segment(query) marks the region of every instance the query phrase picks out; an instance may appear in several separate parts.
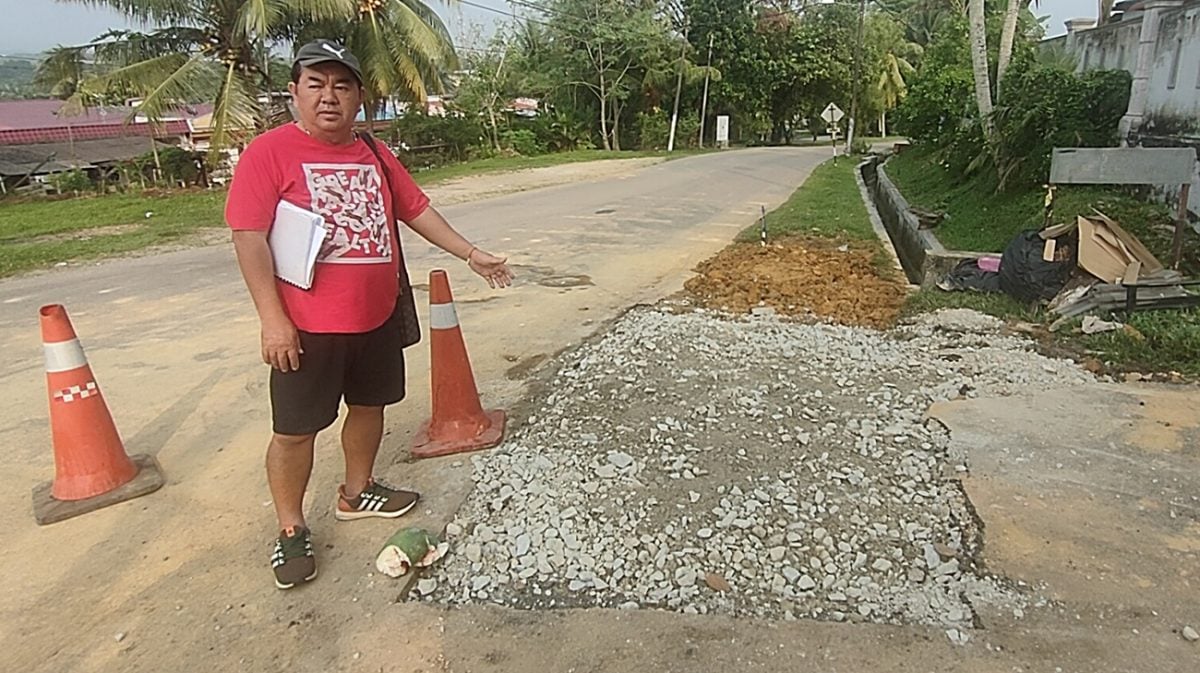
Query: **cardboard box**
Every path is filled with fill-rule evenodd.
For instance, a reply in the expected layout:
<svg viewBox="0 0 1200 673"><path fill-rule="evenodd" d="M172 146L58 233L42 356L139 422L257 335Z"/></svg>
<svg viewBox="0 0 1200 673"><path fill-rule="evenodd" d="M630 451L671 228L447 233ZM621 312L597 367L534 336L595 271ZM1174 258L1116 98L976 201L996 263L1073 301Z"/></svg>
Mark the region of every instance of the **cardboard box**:
<svg viewBox="0 0 1200 673"><path fill-rule="evenodd" d="M1163 270L1163 266L1137 239L1124 230L1113 220L1097 212L1097 217L1079 217L1077 223L1079 234L1079 244L1078 263L1081 268L1105 282L1115 284L1128 283L1144 275Z"/></svg>

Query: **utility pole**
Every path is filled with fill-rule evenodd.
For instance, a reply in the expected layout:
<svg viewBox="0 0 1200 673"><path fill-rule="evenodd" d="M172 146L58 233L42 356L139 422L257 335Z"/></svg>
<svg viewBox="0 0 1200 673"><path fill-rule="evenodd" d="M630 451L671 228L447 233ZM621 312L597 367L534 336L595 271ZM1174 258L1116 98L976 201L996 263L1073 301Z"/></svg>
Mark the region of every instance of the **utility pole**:
<svg viewBox="0 0 1200 673"><path fill-rule="evenodd" d="M850 153L854 139L856 127L856 119L859 113L860 83L862 76L862 67L866 0L860 0L854 58L851 108L846 139L846 154Z"/></svg>
<svg viewBox="0 0 1200 673"><path fill-rule="evenodd" d="M707 60L702 101L702 108L700 118L700 127L698 141L698 147L703 148L703 143L708 95L709 83L711 69L713 42L714 34L710 32L709 39Z"/></svg>
<svg viewBox="0 0 1200 673"><path fill-rule="evenodd" d="M678 71L677 80L677 84L675 92L673 110L670 126L668 145L667 151L672 152L674 147L678 116L684 65L684 60L686 55L688 30L686 24L683 31L683 43L677 67Z"/></svg>

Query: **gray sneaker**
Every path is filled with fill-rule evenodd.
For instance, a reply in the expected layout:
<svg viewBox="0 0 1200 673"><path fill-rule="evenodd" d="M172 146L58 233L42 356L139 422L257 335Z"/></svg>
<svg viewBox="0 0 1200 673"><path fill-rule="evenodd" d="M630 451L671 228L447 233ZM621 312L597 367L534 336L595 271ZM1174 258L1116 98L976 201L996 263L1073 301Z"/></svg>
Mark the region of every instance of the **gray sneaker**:
<svg viewBox="0 0 1200 673"><path fill-rule="evenodd" d="M347 497L343 486L338 487L338 498L335 510L335 519L343 521L374 517L385 518L396 518L410 511L417 503L420 497L418 493L395 488L372 479L360 494L352 498Z"/></svg>
<svg viewBox="0 0 1200 673"><path fill-rule="evenodd" d="M306 528L301 526L282 530L276 541L271 561L276 586L280 589L288 589L316 578L317 569L311 541L311 532Z"/></svg>

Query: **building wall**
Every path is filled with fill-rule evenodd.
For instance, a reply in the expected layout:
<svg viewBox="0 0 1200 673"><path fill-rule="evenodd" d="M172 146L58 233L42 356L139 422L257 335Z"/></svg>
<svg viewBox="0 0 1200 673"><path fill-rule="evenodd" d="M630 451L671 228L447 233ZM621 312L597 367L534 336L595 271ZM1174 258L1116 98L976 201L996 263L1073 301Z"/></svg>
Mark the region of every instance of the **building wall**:
<svg viewBox="0 0 1200 673"><path fill-rule="evenodd" d="M1147 101L1147 117L1158 126L1169 121L1173 131L1182 124L1200 134L1200 2L1192 2L1182 7L1162 11L1151 67ZM1097 28L1076 31L1068 35L1062 44L1077 57L1080 70L1119 69L1134 73L1137 65L1139 39L1143 15L1140 11L1126 13L1119 21Z"/></svg>
<svg viewBox="0 0 1200 673"><path fill-rule="evenodd" d="M1193 147L1200 153L1200 0L1191 0L1182 6L1161 10L1147 86L1145 116L1140 126L1131 130L1131 142L1149 147ZM1079 70L1120 69L1134 74L1137 67L1139 42L1144 12L1128 12L1117 21L1098 28L1072 30L1066 37L1046 41L1044 46L1062 45L1077 57ZM1189 210L1200 215L1200 161L1198 161L1189 199ZM1173 203L1179 194L1177 186L1162 186L1162 195Z"/></svg>
<svg viewBox="0 0 1200 673"><path fill-rule="evenodd" d="M1190 121L1193 130L1200 134L1200 4L1194 4L1181 10L1165 13L1161 20L1149 85L1148 110L1150 118L1177 119L1186 122Z"/></svg>

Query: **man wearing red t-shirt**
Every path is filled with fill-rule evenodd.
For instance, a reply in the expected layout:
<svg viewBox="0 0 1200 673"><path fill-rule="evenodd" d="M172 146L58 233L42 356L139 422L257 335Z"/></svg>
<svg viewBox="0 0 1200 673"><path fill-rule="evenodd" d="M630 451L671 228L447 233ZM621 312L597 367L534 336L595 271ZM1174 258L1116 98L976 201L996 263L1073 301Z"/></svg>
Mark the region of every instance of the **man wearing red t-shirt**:
<svg viewBox="0 0 1200 673"><path fill-rule="evenodd" d="M267 476L281 531L271 559L276 585L283 590L316 578L316 563L302 505L312 466L315 435L335 422L343 398L348 409L341 436L345 462L345 481L339 488L334 518L399 517L415 506L419 494L387 486L371 477L383 430L383 407L403 399L405 392L403 348L413 342L415 310L402 256L397 221L401 221L431 243L464 260L493 287L507 287L513 278L505 260L474 247L445 221L390 151L352 128L363 99L362 74L358 60L342 45L319 39L298 50L289 88L300 121L265 132L248 145L236 168L225 209L238 261L260 319L263 361L272 366L270 381L273 433L267 452ZM326 234L310 290L304 290L276 279L268 236L281 200L323 216Z"/></svg>

